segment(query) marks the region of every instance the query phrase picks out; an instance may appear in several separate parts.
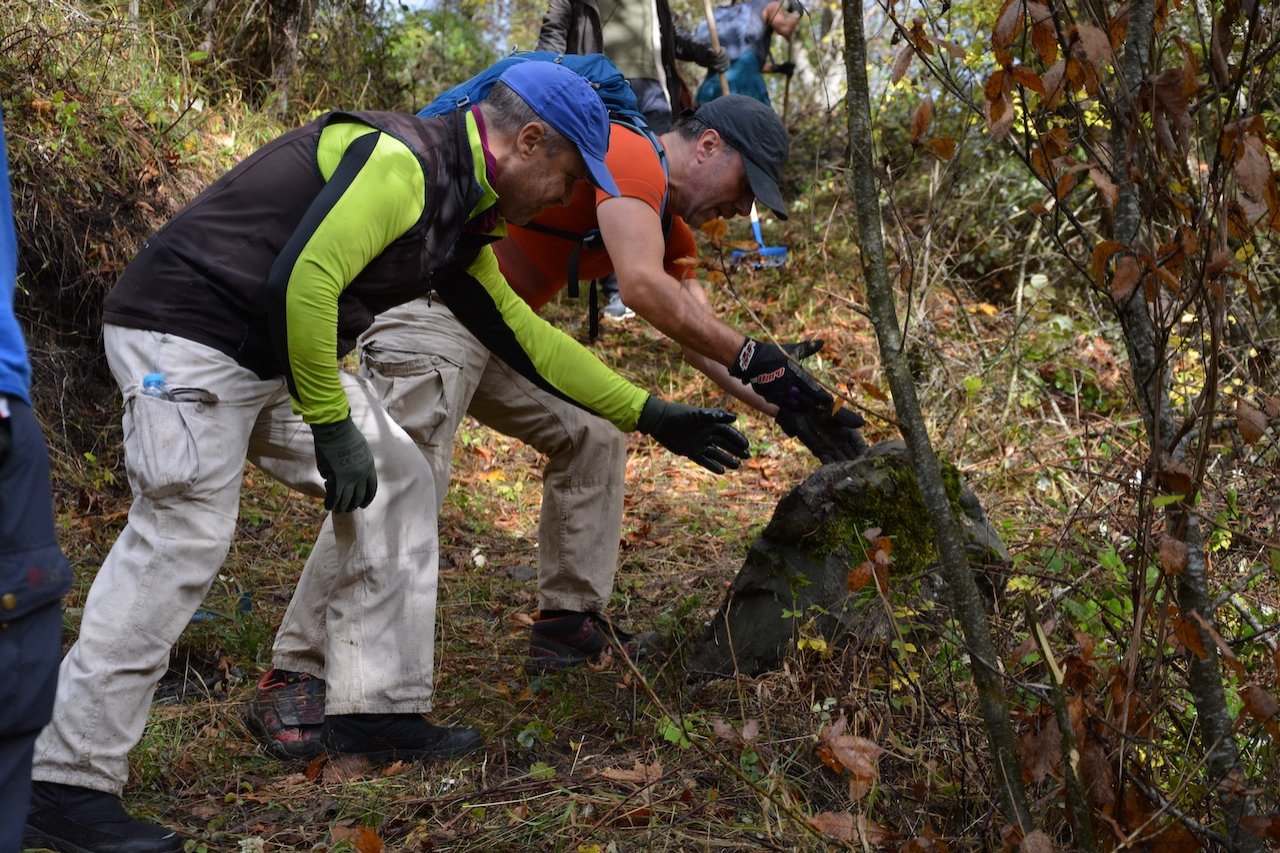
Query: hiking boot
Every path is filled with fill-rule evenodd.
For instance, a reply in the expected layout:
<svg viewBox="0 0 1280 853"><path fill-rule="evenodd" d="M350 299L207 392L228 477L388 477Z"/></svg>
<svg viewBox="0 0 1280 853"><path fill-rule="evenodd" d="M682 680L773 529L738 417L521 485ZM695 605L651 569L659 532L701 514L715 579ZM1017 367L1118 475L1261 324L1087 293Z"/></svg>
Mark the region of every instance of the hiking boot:
<svg viewBox="0 0 1280 853"><path fill-rule="evenodd" d="M623 303L618 293L615 292L610 294L606 303L600 310L600 314L604 319L616 321L621 321L635 317L635 312Z"/></svg>
<svg viewBox="0 0 1280 853"><path fill-rule="evenodd" d="M313 757L323 752L323 729L326 685L324 680L308 674L271 668L262 678L244 713L245 722L251 732L269 754L284 759Z"/></svg>
<svg viewBox="0 0 1280 853"><path fill-rule="evenodd" d="M26 848L46 848L66 853L180 853L183 849L183 840L177 832L155 824L132 818L125 810L119 798L112 794L79 787L48 782L36 781L32 787L31 807L27 815L23 843Z"/></svg>
<svg viewBox="0 0 1280 853"><path fill-rule="evenodd" d="M482 747L483 739L477 730L471 727L447 728L431 724L420 714L361 714L331 715L326 718L324 730L324 746L330 753L363 755L373 761L396 760L434 760L458 758Z"/></svg>
<svg viewBox="0 0 1280 853"><path fill-rule="evenodd" d="M567 611L550 611L532 624L530 638L530 665L534 672L555 671L590 662L600 662L607 652L613 649L610 638L615 638L617 646L633 661L650 654L657 646L658 636L654 631L634 635L615 626L599 614Z"/></svg>

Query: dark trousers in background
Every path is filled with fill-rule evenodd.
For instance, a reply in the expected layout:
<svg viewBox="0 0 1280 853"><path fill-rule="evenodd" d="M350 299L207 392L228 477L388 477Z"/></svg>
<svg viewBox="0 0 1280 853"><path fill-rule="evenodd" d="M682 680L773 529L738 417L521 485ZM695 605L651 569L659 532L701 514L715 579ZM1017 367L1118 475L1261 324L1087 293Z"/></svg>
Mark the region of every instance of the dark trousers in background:
<svg viewBox="0 0 1280 853"><path fill-rule="evenodd" d="M11 399L8 425L12 435L11 453L0 465L0 853L16 853L20 847L30 797L32 754L35 740L52 713L61 649L61 597L70 585L70 569L57 544L46 446L34 415L27 404Z"/></svg>

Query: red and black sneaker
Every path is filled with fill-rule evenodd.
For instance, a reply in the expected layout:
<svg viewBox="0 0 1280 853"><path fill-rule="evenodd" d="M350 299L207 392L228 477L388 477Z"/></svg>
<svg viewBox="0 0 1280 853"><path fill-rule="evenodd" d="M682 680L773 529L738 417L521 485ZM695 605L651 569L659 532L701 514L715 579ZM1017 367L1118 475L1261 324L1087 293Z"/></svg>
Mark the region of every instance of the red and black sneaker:
<svg viewBox="0 0 1280 853"><path fill-rule="evenodd" d="M281 670L272 667L261 679L253 697L247 705L244 716L247 726L268 753L284 759L313 757L324 752L323 731L326 686L324 680L306 673Z"/></svg>
<svg viewBox="0 0 1280 853"><path fill-rule="evenodd" d="M602 663L609 653L619 649L633 661L652 653L658 644L658 635L654 632L633 634L617 627L599 614L567 611L552 611L535 620L531 628L529 653L531 670L538 672L556 671L587 663Z"/></svg>

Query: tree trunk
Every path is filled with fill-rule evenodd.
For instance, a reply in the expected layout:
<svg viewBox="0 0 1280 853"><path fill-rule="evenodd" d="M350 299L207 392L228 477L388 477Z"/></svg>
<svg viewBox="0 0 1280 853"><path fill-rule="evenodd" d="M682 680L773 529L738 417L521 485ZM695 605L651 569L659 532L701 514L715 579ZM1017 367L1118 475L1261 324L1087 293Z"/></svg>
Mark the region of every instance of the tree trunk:
<svg viewBox="0 0 1280 853"><path fill-rule="evenodd" d="M1245 781L1239 767L1238 753L1232 734L1233 720L1226 703L1217 644L1201 630L1204 658L1191 654L1188 668L1189 689L1196 707L1201 741L1207 750L1206 766L1223 811L1223 832L1230 840L1230 851L1262 851L1262 842L1242 829L1242 818L1255 811L1253 799L1245 793ZM1186 521L1185 543L1189 554L1186 567L1178 577L1177 594L1179 607L1188 619L1198 614L1212 625L1207 585L1204 545L1198 516L1191 514Z"/></svg>
<svg viewBox="0 0 1280 853"><path fill-rule="evenodd" d="M302 34L310 25L314 0L286 0L273 5L273 11L270 22L271 29L270 33L272 57L271 79L276 96L275 113L279 118L287 115L289 104L289 87L299 54L299 45Z"/></svg>
<svg viewBox="0 0 1280 853"><path fill-rule="evenodd" d="M1205 657L1191 655L1187 685L1197 712L1201 741L1207 751L1206 768L1223 810L1224 827L1233 851L1260 851L1261 842L1240 829L1241 817L1252 812L1253 804L1243 784L1216 644L1208 634L1197 626ZM1113 240L1129 246L1139 239L1141 226L1140 187L1129 178L1133 174L1155 174L1129 158L1140 156L1130 119L1138 114L1138 93L1151 65L1150 47L1153 39L1154 0L1137 0L1131 8L1124 51L1117 69L1122 83L1112 114L1112 178L1118 189ZM1176 439L1169 399L1169 374L1159 341L1157 324L1140 286L1129 297L1116 303L1116 313L1123 329L1131 375L1151 450L1150 471L1159 472L1168 461L1185 461L1188 438ZM1165 533L1184 542L1188 555L1187 566L1177 578L1177 599L1185 619L1198 614L1211 626L1215 617L1211 611L1203 540L1197 514L1188 511L1195 497L1188 493L1185 505L1171 505L1165 512ZM1208 424L1198 431L1208 439Z"/></svg>
<svg viewBox="0 0 1280 853"><path fill-rule="evenodd" d="M860 3L845 0L843 13L848 89L849 148L853 152L848 181L855 199L861 257L873 322L896 411L925 506L932 518L937 550L969 654L993 761L1000 806L1007 820L1029 834L1032 827L997 657L992 644L984 603L964 552L963 539L944 488L940 465L929 440L904 354L892 286L889 279L883 241L878 188L875 182L863 10Z"/></svg>

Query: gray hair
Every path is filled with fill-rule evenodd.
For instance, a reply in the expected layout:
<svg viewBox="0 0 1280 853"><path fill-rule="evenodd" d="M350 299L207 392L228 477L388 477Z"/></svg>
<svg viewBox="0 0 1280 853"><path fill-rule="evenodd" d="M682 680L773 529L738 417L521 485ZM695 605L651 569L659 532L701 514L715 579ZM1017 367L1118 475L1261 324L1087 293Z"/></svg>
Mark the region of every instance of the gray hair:
<svg viewBox="0 0 1280 853"><path fill-rule="evenodd" d="M676 120L673 126L673 131L682 139L689 141L696 141L705 130L714 130L720 137L721 143L730 150L737 150L724 136L719 130L702 119L695 112L680 115Z"/></svg>
<svg viewBox="0 0 1280 853"><path fill-rule="evenodd" d="M497 81L484 99L486 123L498 133L513 134L529 123L536 123L542 127L546 135L548 154L556 154L568 141L563 135L538 114L512 89L503 82Z"/></svg>

